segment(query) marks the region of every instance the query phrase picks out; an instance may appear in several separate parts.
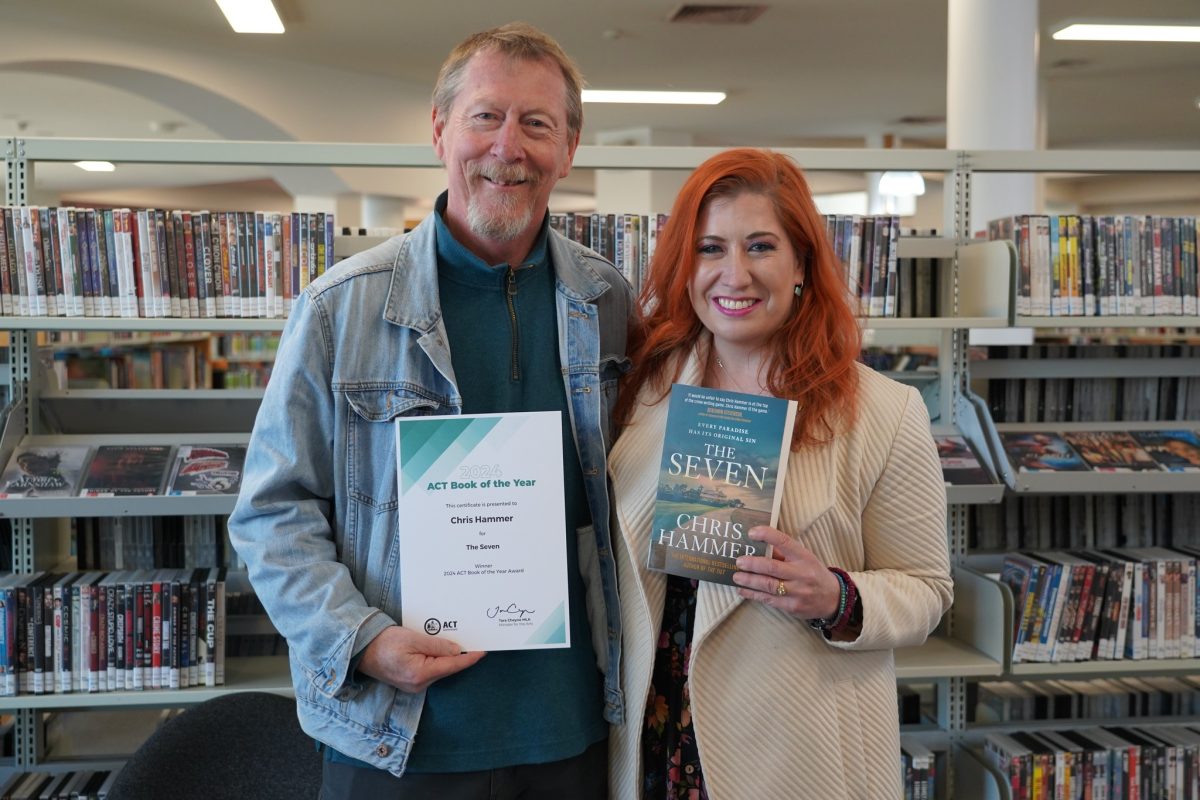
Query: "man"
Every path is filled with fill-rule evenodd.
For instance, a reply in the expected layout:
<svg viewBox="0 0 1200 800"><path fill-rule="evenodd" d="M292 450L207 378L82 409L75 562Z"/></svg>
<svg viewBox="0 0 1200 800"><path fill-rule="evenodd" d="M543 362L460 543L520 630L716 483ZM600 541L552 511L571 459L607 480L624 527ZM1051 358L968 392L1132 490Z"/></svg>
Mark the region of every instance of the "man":
<svg viewBox="0 0 1200 800"><path fill-rule="evenodd" d="M229 529L258 595L288 644L301 724L324 747L324 797L574 797L606 797L606 723L621 721L623 709L618 677L619 621L606 480L609 418L618 375L626 368L625 335L633 304L630 289L611 264L548 229L549 192L571 167L582 124L580 73L552 39L526 25L509 25L472 36L456 48L442 68L433 97L433 142L448 171L449 187L431 216L410 233L351 258L308 287L291 313L248 450L245 481ZM572 645L569 649L478 653L399 627L398 538L430 532L410 529L396 514L397 483L393 423L399 416L548 410L562 412Z"/></svg>

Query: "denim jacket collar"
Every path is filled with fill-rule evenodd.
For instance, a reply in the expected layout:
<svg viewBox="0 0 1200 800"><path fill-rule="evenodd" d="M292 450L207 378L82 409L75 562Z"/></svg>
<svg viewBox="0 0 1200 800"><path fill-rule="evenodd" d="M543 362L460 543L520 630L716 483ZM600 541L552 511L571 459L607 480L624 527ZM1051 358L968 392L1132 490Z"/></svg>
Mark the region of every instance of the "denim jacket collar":
<svg viewBox="0 0 1200 800"><path fill-rule="evenodd" d="M404 240L397 254L383 314L385 321L427 334L435 329L441 318L437 273L436 223L430 214ZM569 299L582 302L591 302L608 290L610 285L580 251L570 246L565 238L552 229L549 233L550 258L555 272L558 291Z"/></svg>

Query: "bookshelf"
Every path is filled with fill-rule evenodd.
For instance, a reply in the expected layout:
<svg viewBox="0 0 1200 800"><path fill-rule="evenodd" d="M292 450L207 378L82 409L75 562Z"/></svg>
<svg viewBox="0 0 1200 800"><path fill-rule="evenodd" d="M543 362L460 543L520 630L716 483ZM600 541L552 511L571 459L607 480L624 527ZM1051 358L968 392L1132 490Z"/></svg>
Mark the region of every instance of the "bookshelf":
<svg viewBox="0 0 1200 800"><path fill-rule="evenodd" d="M35 359L37 333L47 331L129 332L193 334L279 332L284 319L2 317L0 329L10 336L10 380L23 402L13 409L0 449L5 455L20 441L42 436L75 437L94 443L111 436L128 442L133 429L154 442L244 441L262 396L259 390L83 390L61 391L48 389ZM986 440L978 409L968 401L967 330L1008 330L1011 318L1012 255L1001 245L967 240L970 171L1006 163L951 150L783 149L808 171L913 169L944 174L953 207L943 237L900 237L899 257L940 259L947 266L940 281L943 316L923 319L864 319L867 344L924 345L938 350L938 432L962 433L979 446ZM424 145L68 139L5 139L8 205L24 204L38 162L100 160L127 163L355 167L441 167L430 147ZM997 610L1004 608L1000 586L960 568L954 609L927 646L897 652L899 680L933 682L938 693L938 730L922 735L942 751L956 747L965 726L965 681L1005 674L1004 632L996 627ZM216 689L3 698L0 707L18 712L16 764L26 768L40 763L41 751L36 714L44 708L167 706L198 702L216 694L253 689L290 693L285 659L229 659L227 685ZM0 513L13 519L13 568L26 572L45 562L44 522L65 516L225 514L233 504L222 498L158 498L0 501ZM580 169L692 169L721 148L687 147L581 147L573 163ZM951 556L957 561L966 551L966 504L997 503L1004 488L998 484L984 487L951 487L948 515ZM337 239L339 255L377 244L378 237ZM951 796L953 770L939 784ZM178 422L188 420L186 434Z"/></svg>
<svg viewBox="0 0 1200 800"><path fill-rule="evenodd" d="M1178 354L1165 357L1145 356L1132 349L1117 355L1086 356L1085 347L1042 358L1011 357L968 361L964 386L982 391L996 382L1100 382L1112 380L1187 381L1200 377L1200 365L1185 352L1200 328L1198 315L1108 315L1092 316L1014 316L1015 344L1049 343L1129 345L1182 345ZM1163 407L1152 401L1146 417L1125 412L1124 421L1114 416L1087 421L1008 422L992 418L985 401L966 390L969 400L978 410L985 427L981 434L990 451L985 454L1010 490L1005 502L1097 502L1111 497L1116 504L1139 498L1174 501L1200 494L1200 474L1153 472L1024 473L1013 470L998 437L1003 432L1142 431L1200 427L1195 414L1176 409L1177 420L1157 418ZM1011 590L998 582L999 556L973 553L966 547L957 554L959 574L972 573L977 581L994 581L1000 591L990 595L986 640L1001 643L1002 681L1037 681L1042 686L1055 686L1054 681L1097 681L1192 677L1200 672L1200 658L1123 659L1050 663L1012 661L1014 602ZM1041 152L971 151L963 154L962 180L968 187L977 173L1200 173L1200 154L1195 151L1049 151ZM1007 778L989 762L983 751L986 735L1021 730L1056 731L1100 724L1138 725L1187 722L1179 716L1125 719L1060 719L969 725L952 737L955 742L954 779L959 786L971 787L971 797L1012 798ZM1074 547L1086 544L1081 531L1070 529ZM1015 290L1010 305L1017 307Z"/></svg>

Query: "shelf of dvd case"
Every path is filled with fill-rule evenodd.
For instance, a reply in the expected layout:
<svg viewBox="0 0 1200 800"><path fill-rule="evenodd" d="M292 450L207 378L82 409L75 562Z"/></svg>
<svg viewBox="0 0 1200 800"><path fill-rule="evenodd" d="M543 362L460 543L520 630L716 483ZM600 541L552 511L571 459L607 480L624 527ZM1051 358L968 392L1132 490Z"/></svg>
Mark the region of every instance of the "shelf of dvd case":
<svg viewBox="0 0 1200 800"><path fill-rule="evenodd" d="M44 316L40 317L0 317L0 328L7 330L42 330L65 331L73 330L207 332L217 333L229 331L282 331L287 321L283 318L215 317L169 318L117 317L74 317Z"/></svg>
<svg viewBox="0 0 1200 800"><path fill-rule="evenodd" d="M1166 493L1200 492L1200 466L1191 471L1170 471L1158 468L1142 470L1111 471L1090 467L1072 451L1059 458L1038 460L1043 466L1015 466L1005 448L1004 439L1006 434L1029 434L1052 449L1056 447L1061 434L1112 432L1194 431L1200 428L1200 421L1159 420L1155 421L1092 421L1088 422L998 423L991 425L987 435L987 443L999 475L1011 490L1018 493L1043 494Z"/></svg>
<svg viewBox="0 0 1200 800"><path fill-rule="evenodd" d="M211 687L193 687L185 689L98 692L82 693L26 694L0 698L0 710L90 708L109 706L114 707L171 707L197 704L221 696L239 692L256 691L288 696L295 696L286 656L252 656L248 657L231 657L226 660L224 685Z"/></svg>
<svg viewBox="0 0 1200 800"><path fill-rule="evenodd" d="M1043 329L1099 328L1122 329L1147 328L1153 329L1164 328L1194 328L1200 325L1200 315L1117 315L1095 316L1022 316L1015 317L1014 326Z"/></svg>
<svg viewBox="0 0 1200 800"><path fill-rule="evenodd" d="M1113 677L1145 675L1183 675L1200 673L1200 658L1128 658L1054 662L1042 661L1013 661L1015 603L1011 589L999 579L1002 556L995 554L980 554L967 557L967 562L955 569L955 611L960 612L955 620L972 618L977 628L969 633L956 629L955 637L970 636L976 645L999 647L999 652L993 650L1002 668L999 673L1007 677L1031 679L1055 679ZM988 604L959 611L960 590L975 583L968 602L973 604L976 598L985 598Z"/></svg>
<svg viewBox="0 0 1200 800"><path fill-rule="evenodd" d="M250 431L262 400L264 389L207 389L185 390L163 389L93 389L89 390L46 390L39 396L39 409L46 426L63 434L115 434L131 430L153 434L199 433L223 434L228 431Z"/></svg>

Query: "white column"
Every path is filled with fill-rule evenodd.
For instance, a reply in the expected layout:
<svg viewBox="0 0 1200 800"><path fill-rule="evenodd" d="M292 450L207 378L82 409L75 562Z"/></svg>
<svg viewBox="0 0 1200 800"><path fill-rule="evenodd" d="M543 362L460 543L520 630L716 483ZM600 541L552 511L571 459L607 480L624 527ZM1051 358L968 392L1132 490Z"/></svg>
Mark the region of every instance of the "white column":
<svg viewBox="0 0 1200 800"><path fill-rule="evenodd" d="M1036 149L1038 128L1037 55L1038 47L1037 0L948 0L947 111L947 148L952 149ZM1037 212L1034 176L1029 174L975 174L971 203L971 232L985 230L988 220L1008 215Z"/></svg>
<svg viewBox="0 0 1200 800"><path fill-rule="evenodd" d="M407 218L407 210L412 202L411 198L395 197L386 195L354 193L339 195L336 199L338 225L344 227L374 229L382 228L403 230Z"/></svg>
<svg viewBox="0 0 1200 800"><path fill-rule="evenodd" d="M602 213L628 213L643 214L666 213L670 211L676 195L690 173L688 170L597 170L595 182L596 211ZM596 134L596 144L606 146L686 146L692 144L692 134L646 128L615 131L603 131Z"/></svg>

